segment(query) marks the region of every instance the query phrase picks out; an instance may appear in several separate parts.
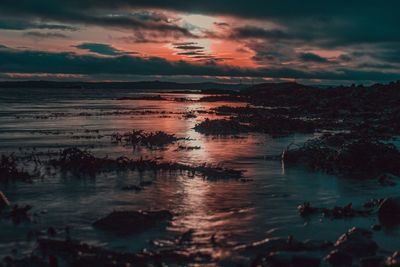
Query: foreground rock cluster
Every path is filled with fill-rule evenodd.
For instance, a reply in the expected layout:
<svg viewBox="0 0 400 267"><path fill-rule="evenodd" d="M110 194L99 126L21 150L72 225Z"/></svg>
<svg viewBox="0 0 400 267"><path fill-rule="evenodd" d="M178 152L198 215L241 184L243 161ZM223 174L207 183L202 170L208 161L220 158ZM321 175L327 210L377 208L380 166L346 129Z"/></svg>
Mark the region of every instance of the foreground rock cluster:
<svg viewBox="0 0 400 267"><path fill-rule="evenodd" d="M225 266L255 266L278 267L317 267L321 266L344 267L351 267L355 266L364 267L393 267L398 266L400 252L389 252L381 251L373 238L373 233L365 229L353 227L341 235L334 241L315 240L299 241L290 236L284 237L269 238L251 243L231 246L221 245L210 239L215 249L226 250L230 256L223 260ZM181 265L185 266L193 264L200 265L212 264L217 258L211 253L197 251L184 246L186 242L190 242L192 231L169 241L169 246L151 250L144 250L140 252L117 252L71 239L41 237L37 239L37 246L30 256L23 258L6 257L0 262L0 266L62 266L66 263L70 266L134 266ZM115 217L117 223L124 217L150 216L146 219L158 221L170 218L170 214L164 211L158 211L153 214L149 213L126 213L125 215L113 213L103 219L107 220ZM94 224L109 223L100 220ZM132 225L138 225L132 221ZM151 224L145 227L155 226Z"/></svg>

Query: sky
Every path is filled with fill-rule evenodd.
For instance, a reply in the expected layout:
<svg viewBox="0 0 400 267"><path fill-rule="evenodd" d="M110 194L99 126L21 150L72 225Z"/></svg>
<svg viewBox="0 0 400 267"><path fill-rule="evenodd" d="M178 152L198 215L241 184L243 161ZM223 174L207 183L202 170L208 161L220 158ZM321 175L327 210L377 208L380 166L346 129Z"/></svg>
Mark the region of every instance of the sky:
<svg viewBox="0 0 400 267"><path fill-rule="evenodd" d="M384 1L358 0L347 1L295 0L252 0L248 1L216 0L190 1L186 0L0 0L0 80L38 80L129 81L156 80L186 82L212 81L231 83L250 83L282 81L294 81L305 83L339 84L388 82L400 79L400 17L397 13L400 8L400 2L391 0Z"/></svg>

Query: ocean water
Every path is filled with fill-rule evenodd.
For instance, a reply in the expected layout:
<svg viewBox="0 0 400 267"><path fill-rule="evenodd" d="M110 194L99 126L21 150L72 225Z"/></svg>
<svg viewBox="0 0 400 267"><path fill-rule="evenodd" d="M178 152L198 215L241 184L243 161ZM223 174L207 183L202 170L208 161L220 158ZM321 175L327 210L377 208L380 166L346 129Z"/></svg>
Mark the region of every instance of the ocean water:
<svg viewBox="0 0 400 267"><path fill-rule="evenodd" d="M0 153L21 155L35 151L55 151L63 148L76 146L87 149L100 156L118 157L123 155L133 158L156 158L161 161L173 161L196 165L206 163L245 170L245 177L252 180L248 182L233 180L208 180L201 177L191 177L184 173L159 173L147 172L140 174L136 172L100 174L95 178L82 178L41 170L42 176L31 183L0 184L0 188L12 203L33 205L34 222L15 226L8 221L0 220L0 255L7 255L16 247L21 254L28 252L34 245L34 241L25 238L30 230L43 230L50 226L60 229L70 226L72 237L90 243L121 251L134 251L152 247L150 240L170 240L189 230L194 233L188 249L211 252L217 260L230 257L230 246L271 237L292 235L296 239L324 239L333 241L353 225L368 228L378 222L376 214L363 218L336 220L316 216L306 219L298 216L297 205L309 200L314 206L329 207L351 203L357 208L370 199L398 195L399 187L382 187L374 180L367 181L353 180L308 171L299 167L286 167L279 161L265 160L266 156L279 154L292 142L300 144L316 136L300 134L277 138L261 134L243 134L234 138L205 136L194 131L193 127L206 118L216 118L220 116L203 112L222 105L245 105L240 103L218 102L211 103L194 101L176 102L174 98L200 99L200 94L164 93L150 91L69 89L0 89ZM133 236L116 236L96 230L90 225L98 218L104 216L114 210L127 210L131 209L167 209L175 214L174 219L165 229L153 229ZM147 131L164 131L186 139L161 150L135 149L114 144L110 140L111 133L128 131L134 129L141 129ZM396 250L400 244L398 228L385 229L373 235L382 250ZM133 97L158 94L170 100L165 101L143 100L116 100L120 97ZM152 185L139 192L121 190L127 185L137 184L141 181L153 181ZM176 149L179 145L200 147L200 149L184 151ZM184 118L183 114L189 112L196 114L197 118ZM210 241L212 237L221 245L217 249Z"/></svg>

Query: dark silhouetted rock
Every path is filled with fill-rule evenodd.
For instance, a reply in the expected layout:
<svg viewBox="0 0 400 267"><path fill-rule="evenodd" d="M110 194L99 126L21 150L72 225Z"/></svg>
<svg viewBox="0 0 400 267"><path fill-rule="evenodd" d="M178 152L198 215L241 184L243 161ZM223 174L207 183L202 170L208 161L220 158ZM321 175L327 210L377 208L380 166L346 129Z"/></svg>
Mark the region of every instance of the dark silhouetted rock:
<svg viewBox="0 0 400 267"><path fill-rule="evenodd" d="M373 209L364 207L363 209L354 209L352 205L352 203L350 203L342 207L338 206L336 206L332 208L328 208L322 207L320 208L312 207L310 203L309 202L305 202L304 204L298 206L298 211L300 215L304 217L307 216L319 213L323 214L326 217L328 217L336 219L347 218L351 218L357 216L365 216L370 215L373 211Z"/></svg>
<svg viewBox="0 0 400 267"><path fill-rule="evenodd" d="M28 182L28 183L32 182L33 175L30 174L22 169L18 168L17 161L13 156L9 156L1 155L0 160L0 182L3 183L15 182L17 181Z"/></svg>
<svg viewBox="0 0 400 267"><path fill-rule="evenodd" d="M383 263L384 259L384 257L380 256L375 256L371 257L368 257L360 259L360 266L363 267L375 267L382 266L381 264Z"/></svg>
<svg viewBox="0 0 400 267"><path fill-rule="evenodd" d="M278 267L316 267L320 266L321 261L319 257L311 254L309 253L287 252L273 252L275 253L270 253L265 259L265 260L269 265L267 266Z"/></svg>
<svg viewBox="0 0 400 267"><path fill-rule="evenodd" d="M287 149L282 153L282 158L287 165L294 164L298 164L303 165L312 170L319 171L323 171L332 174L361 179L373 178L382 173L390 173L394 175L400 175L400 151L392 144L388 144L378 141L365 139L355 140L350 138L346 143L338 147L329 146L326 135L318 139L311 140L305 143L302 147L291 149Z"/></svg>
<svg viewBox="0 0 400 267"><path fill-rule="evenodd" d="M169 211L165 210L161 210L159 211L115 211L105 217L100 219L93 223L93 226L99 229L117 234L130 234L139 233L153 227L160 225L161 223L172 219L173 215Z"/></svg>
<svg viewBox="0 0 400 267"><path fill-rule="evenodd" d="M375 225L372 225L371 229L375 231L380 231L382 228L382 226L378 224L373 224Z"/></svg>
<svg viewBox="0 0 400 267"><path fill-rule="evenodd" d="M397 184L394 181L395 178L396 180L396 176L389 174L383 174L379 176L378 179L379 184L381 184L383 186L394 186Z"/></svg>
<svg viewBox="0 0 400 267"><path fill-rule="evenodd" d="M9 213L9 216L13 222L13 223L17 225L25 221L30 221L31 217L29 213L29 212L33 207L29 205L21 206L17 205L12 206L12 207Z"/></svg>
<svg viewBox="0 0 400 267"><path fill-rule="evenodd" d="M341 235L334 245L336 249L352 255L360 257L371 256L375 255L378 248L377 244L372 240L372 232L364 229L354 227L347 231L345 234Z"/></svg>
<svg viewBox="0 0 400 267"><path fill-rule="evenodd" d="M309 202L305 202L304 204L298 206L298 211L301 216L309 216L309 215L317 213L320 210L317 208L312 207L310 203Z"/></svg>
<svg viewBox="0 0 400 267"><path fill-rule="evenodd" d="M379 208L379 218L382 224L387 225L397 224L400 223L400 197L394 197L392 198L388 198L384 200L381 204Z"/></svg>
<svg viewBox="0 0 400 267"><path fill-rule="evenodd" d="M330 263L331 266L336 267L351 267L352 265L353 259L351 255L345 252L338 250L332 250L325 258L325 260Z"/></svg>

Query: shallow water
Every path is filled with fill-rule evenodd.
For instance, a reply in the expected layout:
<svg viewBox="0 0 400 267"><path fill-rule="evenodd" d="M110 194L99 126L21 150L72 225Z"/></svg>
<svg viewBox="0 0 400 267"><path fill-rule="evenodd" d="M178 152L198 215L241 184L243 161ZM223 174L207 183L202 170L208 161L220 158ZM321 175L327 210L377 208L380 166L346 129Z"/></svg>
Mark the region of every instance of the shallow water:
<svg viewBox="0 0 400 267"><path fill-rule="evenodd" d="M193 130L194 125L207 117L212 119L217 115L197 113L197 118L184 119L183 113L191 111L205 111L221 105L242 105L237 103L212 103L136 100L115 100L123 96L136 96L142 94L126 90L87 90L83 89L47 90L32 89L26 90L0 89L0 152L4 154L29 152L34 148L38 151L54 150L71 146L87 147L98 155L116 157L123 155L135 158L142 157L193 164L210 163L246 170L245 177L254 180L246 183L234 180L211 181L178 173L113 173L100 175L94 179L80 179L55 173L45 175L31 184L19 184L0 185L0 190L4 192L12 203L34 205L34 212L46 211L36 217L35 223L15 226L5 221L0 221L0 252L3 256L18 247L21 253L33 243L26 240L27 229L45 229L49 226L60 228L71 226L72 237L118 250L138 250L149 246L149 240L166 240L193 229L192 249L213 250L210 240L213 235L219 244L235 244L254 241L267 237L292 235L298 239L323 239L334 240L352 226L369 227L378 222L376 216L344 220L332 220L316 216L309 219L300 218L295 207L307 200L317 206L343 205L352 202L356 207L372 198L379 198L397 194L399 187L380 187L376 181L357 181L315 173L299 168L286 168L278 161L265 160L266 155L278 155L292 142L301 144L313 135L297 135L275 138L259 134L242 135L235 138L218 138L202 135ZM119 237L103 233L92 228L90 223L116 209L167 209L177 214L165 230L157 229L133 236ZM164 131L190 140L180 141L164 150L131 149L110 143L110 135L114 132L125 132L133 129L142 129L146 131ZM375 233L374 238L382 249L395 250L400 246L399 231L395 228ZM136 184L140 181L155 181L141 192L121 191L122 186ZM161 94L167 98L185 97L195 100L202 96L195 94ZM178 144L189 146L201 146L199 150L177 151ZM214 251L216 257L229 257L229 251ZM99 135L99 139L87 139L78 137ZM159 94L152 92L142 92L146 94Z"/></svg>

